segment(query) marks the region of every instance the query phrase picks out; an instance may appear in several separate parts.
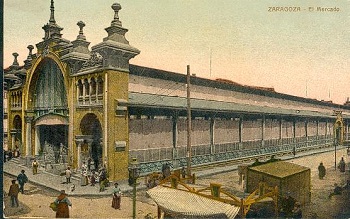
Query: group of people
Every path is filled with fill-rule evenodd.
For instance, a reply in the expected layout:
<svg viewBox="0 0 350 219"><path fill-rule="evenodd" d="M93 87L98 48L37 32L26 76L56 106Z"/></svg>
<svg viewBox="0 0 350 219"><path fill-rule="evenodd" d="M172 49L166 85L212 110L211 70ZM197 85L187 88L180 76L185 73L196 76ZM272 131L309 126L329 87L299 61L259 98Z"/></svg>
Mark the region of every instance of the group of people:
<svg viewBox="0 0 350 219"><path fill-rule="evenodd" d="M11 160L12 158L16 158L20 157L21 153L20 154L20 150L18 146L14 146L16 147L12 150L7 150L3 149L4 162Z"/></svg>
<svg viewBox="0 0 350 219"><path fill-rule="evenodd" d="M97 171L93 170L84 162L83 163L81 170L81 186L85 186L89 184L92 186L96 186L94 185L98 182L100 186L100 192L102 192L106 189L104 188L109 186L109 182L107 170L105 166L104 166Z"/></svg>
<svg viewBox="0 0 350 219"><path fill-rule="evenodd" d="M323 179L325 177L326 173L326 169L324 165L323 166L323 162L321 162L318 167L319 179ZM343 173L346 171L346 164L343 157L342 157L340 161L337 166L340 172Z"/></svg>
<svg viewBox="0 0 350 219"><path fill-rule="evenodd" d="M16 177L18 178L11 181L11 186L10 186L8 195L10 196L11 200L11 206L14 207L19 207L18 196L18 195L21 191L22 194L24 194L24 184L28 182L28 178L25 173L25 170L21 170L20 174ZM18 184L15 182L18 181Z"/></svg>

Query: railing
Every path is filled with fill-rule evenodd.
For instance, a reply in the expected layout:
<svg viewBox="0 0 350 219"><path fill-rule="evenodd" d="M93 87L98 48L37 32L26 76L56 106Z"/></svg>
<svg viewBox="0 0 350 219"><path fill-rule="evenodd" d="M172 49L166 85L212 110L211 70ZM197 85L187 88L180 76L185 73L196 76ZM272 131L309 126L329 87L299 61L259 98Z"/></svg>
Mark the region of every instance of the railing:
<svg viewBox="0 0 350 219"><path fill-rule="evenodd" d="M297 153L303 151L312 150L333 145L333 138L330 136L314 136L310 137L303 137L292 139L293 138L281 139L272 139L264 142L264 147L261 141L254 141L216 144L211 147L210 145L202 145L192 146L191 164L192 166L207 164L214 162L222 162L240 159L247 159L251 160L255 157L267 157L275 154L279 155ZM167 163L174 164L178 166L187 166L187 148L183 146L175 148L170 147L166 148L156 148L148 149L132 150L129 152L131 157L137 157L137 158L141 164L141 173L145 174L151 172L160 171L163 164Z"/></svg>
<svg viewBox="0 0 350 219"><path fill-rule="evenodd" d="M36 108L34 109L36 117L39 117L44 115L54 113L52 114L57 114L65 116L68 115L68 109L66 108L58 107L56 108Z"/></svg>

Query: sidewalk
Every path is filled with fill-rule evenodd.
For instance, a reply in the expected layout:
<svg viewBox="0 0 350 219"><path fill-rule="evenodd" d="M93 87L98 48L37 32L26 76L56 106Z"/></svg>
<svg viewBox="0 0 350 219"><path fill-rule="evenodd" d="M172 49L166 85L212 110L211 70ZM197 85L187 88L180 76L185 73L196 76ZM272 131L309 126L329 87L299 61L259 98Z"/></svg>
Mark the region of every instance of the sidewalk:
<svg viewBox="0 0 350 219"><path fill-rule="evenodd" d="M106 190L102 192L99 192L99 185L97 184L94 186L86 185L88 186L80 186L80 180L75 177L72 178L70 184L64 184L65 180L65 177L52 174L42 170L37 171L40 172L33 176L32 169L20 164L16 163L12 161L8 161L3 164L3 169L4 173L12 177L17 177L21 170L25 170L25 172L29 180L29 182L35 185L41 186L54 191L59 192L64 189L70 196L92 196L101 197L110 196L114 187L113 185L106 187ZM195 171L196 178L200 178L220 173L228 172L237 170L238 164L233 165L204 169L199 171ZM298 157L307 156L311 155L331 151L335 149L332 147L308 151L307 151L296 154L296 156L291 155L287 155L282 157L277 157L283 160L287 160L292 159ZM122 181L117 181L123 193L131 192L133 188L129 186L127 179ZM143 177L137 180L141 184L137 186L137 189L145 189ZM72 192L70 188L74 184L76 189ZM338 146L337 149L340 150L346 148Z"/></svg>

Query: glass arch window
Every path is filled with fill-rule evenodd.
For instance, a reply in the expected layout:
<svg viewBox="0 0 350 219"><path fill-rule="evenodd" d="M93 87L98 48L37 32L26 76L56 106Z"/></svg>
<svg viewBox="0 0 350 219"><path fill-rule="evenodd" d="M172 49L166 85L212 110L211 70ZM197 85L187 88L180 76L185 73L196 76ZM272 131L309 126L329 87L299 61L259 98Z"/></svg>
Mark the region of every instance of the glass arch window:
<svg viewBox="0 0 350 219"><path fill-rule="evenodd" d="M62 73L56 62L51 59L44 59L41 64L36 71L38 71L38 79L36 84L35 93L34 104L35 108L39 110L52 109L63 109L67 108L67 96L65 87L64 82L64 78Z"/></svg>

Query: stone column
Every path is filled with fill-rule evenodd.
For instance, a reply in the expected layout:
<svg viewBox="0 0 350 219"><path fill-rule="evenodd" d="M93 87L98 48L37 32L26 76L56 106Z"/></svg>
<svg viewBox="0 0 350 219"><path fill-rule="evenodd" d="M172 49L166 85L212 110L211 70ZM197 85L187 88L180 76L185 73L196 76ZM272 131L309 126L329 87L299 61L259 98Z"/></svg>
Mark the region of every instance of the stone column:
<svg viewBox="0 0 350 219"><path fill-rule="evenodd" d="M35 129L35 154L36 156L39 155L39 151L41 147L40 142L40 135L39 126L36 126Z"/></svg>
<svg viewBox="0 0 350 219"><path fill-rule="evenodd" d="M25 117L26 127L26 157L31 156L31 138L33 137L31 137L32 123L31 125L33 118L34 117L27 116Z"/></svg>
<svg viewBox="0 0 350 219"><path fill-rule="evenodd" d="M16 133L17 133L15 129L14 129L10 131L11 137L11 149L12 151L15 147L15 139Z"/></svg>
<svg viewBox="0 0 350 219"><path fill-rule="evenodd" d="M81 155L81 147L84 141L83 139L77 139L75 140L77 147L77 169L80 169L81 165L81 159L82 161L81 157L82 153Z"/></svg>

